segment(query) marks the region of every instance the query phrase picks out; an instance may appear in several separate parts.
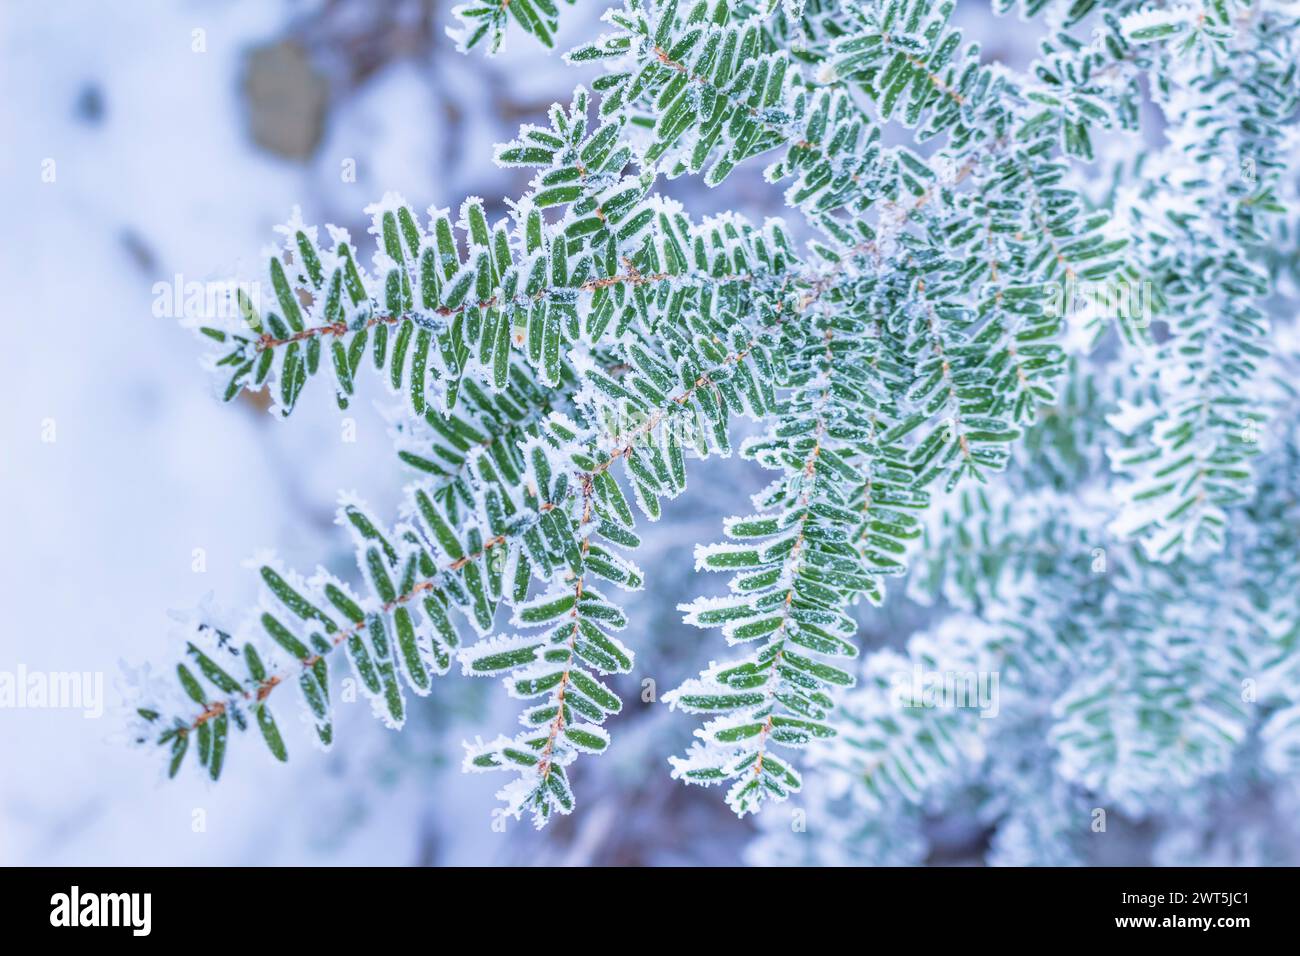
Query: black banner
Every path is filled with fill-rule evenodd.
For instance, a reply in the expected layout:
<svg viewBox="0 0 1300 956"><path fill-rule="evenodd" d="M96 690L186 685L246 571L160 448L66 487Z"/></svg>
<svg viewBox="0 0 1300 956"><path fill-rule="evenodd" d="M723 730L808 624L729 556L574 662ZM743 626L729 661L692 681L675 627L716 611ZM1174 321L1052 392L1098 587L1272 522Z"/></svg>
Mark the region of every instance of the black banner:
<svg viewBox="0 0 1300 956"><path fill-rule="evenodd" d="M775 933L787 927L852 927L864 938L912 938L920 942L989 942L994 929L999 940L1070 940L1106 937L1182 942L1195 935L1222 945L1295 929L1295 870L1280 869L1091 869L1069 870L908 869L838 870L613 870L600 873L462 869L226 869L39 868L1 870L0 919L7 930L87 937L184 940L204 946L237 940L335 943L403 925L399 913L454 926L457 919L505 928L513 921L541 926L547 886L554 888L555 917L584 923L578 930L626 933L630 925L663 926L666 919L698 922L710 910L723 921L755 918ZM581 907L566 901L565 885L578 894ZM494 903L503 909L500 918L490 915Z"/></svg>

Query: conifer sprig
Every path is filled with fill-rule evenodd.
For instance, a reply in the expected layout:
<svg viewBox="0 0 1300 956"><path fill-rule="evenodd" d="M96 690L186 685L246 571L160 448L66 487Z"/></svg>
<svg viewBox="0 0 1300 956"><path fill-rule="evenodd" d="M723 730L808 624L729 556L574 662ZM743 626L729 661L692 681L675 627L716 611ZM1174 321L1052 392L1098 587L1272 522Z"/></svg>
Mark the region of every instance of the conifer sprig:
<svg viewBox="0 0 1300 956"><path fill-rule="evenodd" d="M1291 584L1250 532L1233 542L1233 521L1272 523L1288 507L1282 482L1254 478L1257 431L1289 398L1255 399L1280 366L1265 314L1271 275L1258 260L1281 216L1297 87L1295 13L1275 0L1146 7L1131 0L1081 0L1051 16L1036 59L1023 71L990 60L952 24L954 0L625 0L604 15L610 31L566 54L607 72L495 152L498 164L531 169L534 179L495 224L478 198L421 216L393 193L369 208L376 248L367 265L345 231L289 221L255 295L240 291L238 320L199 329L215 343L226 398L266 386L288 416L317 375L331 376L340 408L357 392L366 360L407 406L396 429L399 459L414 475L399 519L390 525L347 498L338 512L358 555L357 589L321 570L307 579L266 561L263 607L235 632L200 625L178 672L182 703L140 710L176 773L191 746L214 779L224 766L231 729L256 725L278 759L288 752L269 707L280 685L295 682L322 744L332 743L331 666L344 659L378 715L395 727L457 659L465 675L497 677L521 706L519 731L467 746L466 770L508 772L503 810L541 825L576 806L569 768L611 747L619 677L634 672L638 629L611 594L644 586L635 513L654 521L686 486L689 458L731 453L737 415L759 423L739 453L775 475L747 512L724 522L725 542L696 548L697 569L730 573L728 594L681 606L689 623L718 631L736 651L664 697L672 706L706 718L672 775L695 784L727 784L729 805L741 816L804 789L805 764L850 781L845 830L890 861L905 855L874 818L894 814L912 849L920 800L960 792L973 765L1010 785L1035 745L1051 752L1035 778L1054 803L1039 819L1007 814L1003 857L1027 853L1036 833L1061 835L1075 788L1141 805L1164 779L1186 787L1223 770L1259 721L1230 694L1233 683L1293 667L1285 633L1295 605L1255 591L1258 580ZM894 674L909 665L993 670L1040 703L1016 708L999 733L966 714L900 713L883 695ZM661 179L698 175L711 187L752 170L779 192L809 239L798 245L780 220L755 224L734 213L698 220L656 190ZM907 575L912 596L945 599L964 615L894 651L873 651L860 639L854 605L883 603L887 578ZM457 6L459 45L498 52L512 29L552 46L563 6L550 0L489 1ZM1138 132L1145 92L1164 113L1167 144L1117 168L1118 190L1092 189L1112 138ZM1276 693L1266 727L1272 761L1292 759L1296 703ZM1223 598L1202 558L1218 550L1241 562L1243 600ZM1148 293L1142 313L1077 306L1079 289ZM1217 635L1171 611L1190 602L1221 609L1232 625ZM1269 460L1289 461L1295 435L1287 431ZM1122 482L1105 486L1104 448Z"/></svg>

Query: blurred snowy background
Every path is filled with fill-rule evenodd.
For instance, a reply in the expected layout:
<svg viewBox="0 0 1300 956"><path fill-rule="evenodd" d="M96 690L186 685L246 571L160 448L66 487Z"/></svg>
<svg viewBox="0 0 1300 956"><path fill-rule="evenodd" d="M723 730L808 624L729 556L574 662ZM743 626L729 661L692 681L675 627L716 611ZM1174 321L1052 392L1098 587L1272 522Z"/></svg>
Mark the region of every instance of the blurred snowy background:
<svg viewBox="0 0 1300 956"><path fill-rule="evenodd" d="M325 756L308 745L309 729L285 719L291 762L282 768L258 745L237 747L219 786L190 771L167 783L160 754L125 747L116 688L121 662L167 664L177 652L168 610L192 608L210 594L221 606L240 610L254 599L255 575L242 563L260 548L273 547L290 567L355 574L347 538L332 522L337 491L354 490L381 514L395 515L403 480L385 430L383 391L364 387L349 415L353 442L327 388L311 389L291 420L281 423L248 395L224 407L199 367L200 346L157 302L156 286L251 275L275 226L299 203L308 222L336 222L365 237L364 206L395 189L419 209L483 195L494 218L524 182L490 163L491 149L589 77L517 34L502 57L460 56L445 35L451 0L175 2L12 2L0 6L0 280L9 319L0 361L3 622L0 626L0 671L103 673L106 708L99 720L70 709L0 709L0 864L334 864L738 863L756 828L731 816L717 794L672 782L665 757L684 748L694 722L630 695L610 754L579 769L581 812L536 835L523 823L497 833L490 824L496 778L460 773L461 739L510 729L514 715L493 682L446 679L399 736L384 730L363 705L340 709L337 747ZM692 544L716 539L722 516L766 479L741 461L697 464L691 488L638 556L651 584L629 604L639 672L667 690L725 648L682 624L675 605L719 584L692 575ZM685 180L666 187L700 213L736 207L754 218L779 213L779 191L764 186L756 163L713 193ZM993 22L978 4L976 32L986 35L986 56L1022 62L1035 36L1015 20ZM899 644L920 620L919 610L901 601L862 618L864 645ZM934 826L932 863L978 860L981 832ZM565 18L559 49L593 33L602 2L585 0ZM1135 833L1134 858L1147 851Z"/></svg>

